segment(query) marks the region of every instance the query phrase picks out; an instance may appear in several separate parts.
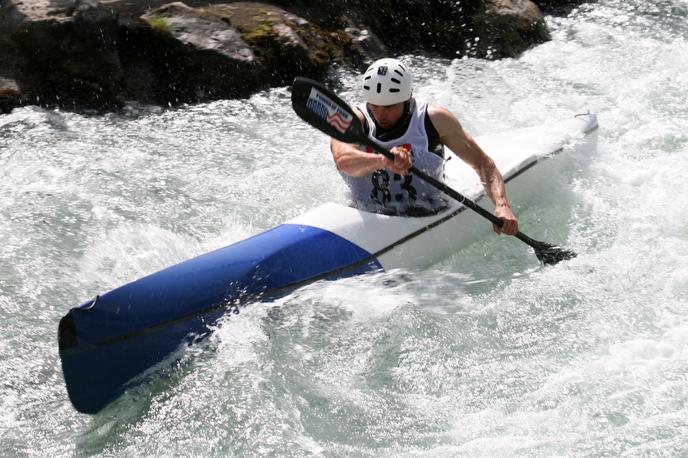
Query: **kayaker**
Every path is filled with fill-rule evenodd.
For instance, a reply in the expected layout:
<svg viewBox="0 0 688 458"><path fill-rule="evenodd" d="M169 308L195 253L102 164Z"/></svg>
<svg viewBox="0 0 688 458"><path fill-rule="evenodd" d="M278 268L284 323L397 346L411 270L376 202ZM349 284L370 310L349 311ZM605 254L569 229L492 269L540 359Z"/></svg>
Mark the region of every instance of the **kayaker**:
<svg viewBox="0 0 688 458"><path fill-rule="evenodd" d="M370 138L396 155L393 162L384 156L335 139L331 139L331 150L337 167L349 187L354 205L367 210L391 214L420 215L438 211L447 205L441 192L407 172L412 164L438 180L444 181L445 145L477 172L496 208L494 214L505 222L502 227L494 227L495 232L513 235L518 231L518 222L510 207L503 178L493 161L463 128L454 114L444 107L415 99L412 95L412 73L397 59L385 58L374 62L364 73L361 81L365 102L356 107L356 112Z"/></svg>

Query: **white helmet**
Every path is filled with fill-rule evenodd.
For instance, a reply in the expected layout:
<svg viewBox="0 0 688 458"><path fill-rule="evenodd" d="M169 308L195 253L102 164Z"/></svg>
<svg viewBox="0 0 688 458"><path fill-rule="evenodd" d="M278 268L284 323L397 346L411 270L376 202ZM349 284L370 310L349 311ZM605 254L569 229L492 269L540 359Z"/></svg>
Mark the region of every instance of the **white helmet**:
<svg viewBox="0 0 688 458"><path fill-rule="evenodd" d="M365 100L371 104L385 106L392 105L406 101L411 97L413 78L411 72L402 64L398 60L391 58L385 58L376 61L367 69L363 76L362 86Z"/></svg>

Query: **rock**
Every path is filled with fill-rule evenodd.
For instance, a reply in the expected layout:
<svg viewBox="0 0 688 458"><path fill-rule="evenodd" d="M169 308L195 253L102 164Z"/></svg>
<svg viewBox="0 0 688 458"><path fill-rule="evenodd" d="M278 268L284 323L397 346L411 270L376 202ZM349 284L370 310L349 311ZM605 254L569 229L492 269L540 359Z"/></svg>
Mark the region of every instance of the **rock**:
<svg viewBox="0 0 688 458"><path fill-rule="evenodd" d="M589 3L589 0L532 0L543 12L548 14L565 15L569 14L573 9L584 3Z"/></svg>
<svg viewBox="0 0 688 458"><path fill-rule="evenodd" d="M549 40L550 36L539 8L529 0L488 0L484 12L479 13L477 41L474 46L476 54L493 58L514 57L520 54L535 43L540 43Z"/></svg>
<svg viewBox="0 0 688 458"><path fill-rule="evenodd" d="M140 17L149 27L138 25L137 38L128 37L121 47L125 58L123 64L129 74L148 73L147 78L153 85L149 94L151 101L169 103L192 102L221 97L233 97L245 95L249 92L252 82L259 77L260 70L252 48L244 41L241 34L223 15L201 9L191 8L182 3L172 3L150 11ZM128 85L129 92L145 99L146 93L139 93L130 81Z"/></svg>
<svg viewBox="0 0 688 458"><path fill-rule="evenodd" d="M478 9L479 1L433 0L426 1L412 0L342 0L347 15L356 21L365 24L367 29L384 43L386 47L396 53L421 53L447 57L455 57L464 53L466 40L471 34L471 16Z"/></svg>
<svg viewBox="0 0 688 458"><path fill-rule="evenodd" d="M15 77L27 99L32 103L52 104L70 107L83 106L113 108L121 105L121 88L122 76L117 47L118 24L116 15L98 4L84 1L71 4L68 10L53 10L49 3L40 8L40 3L29 2L33 8L23 10L25 17L22 23L11 35L11 39L17 50L17 61Z"/></svg>
<svg viewBox="0 0 688 458"><path fill-rule="evenodd" d="M4 99L72 108L113 109L130 100L160 104L174 104L248 95L266 87L289 84L297 74L321 79L334 63L362 68L375 58L402 53L420 53L453 58L464 55L486 58L512 57L549 38L544 20L537 6L529 0L346 0L335 3L312 0L275 0L268 3L224 0L188 0L169 4L164 0L3 0L0 4L0 76L16 82L15 89L6 89ZM539 0L540 4L564 3L554 0Z"/></svg>
<svg viewBox="0 0 688 458"><path fill-rule="evenodd" d="M22 16L7 2L0 1L0 78L4 78L8 80L13 80L16 71L17 51L11 39L11 34L22 24Z"/></svg>
<svg viewBox="0 0 688 458"><path fill-rule="evenodd" d="M222 97L244 96L264 87L289 84L298 75L322 76L333 61L342 61L364 51L357 49L354 36L330 33L307 20L273 5L250 2L241 2L192 8L183 3L177 2L158 7L140 17L146 25L129 26L120 46L122 62L127 74L137 75L134 81L127 81L128 92L137 95L138 99L145 98L145 94L155 94L155 100L173 103L207 100ZM136 85L142 75L147 75L146 80L156 82L152 87Z"/></svg>
<svg viewBox="0 0 688 458"><path fill-rule="evenodd" d="M10 113L13 109L22 105L22 97L16 82L7 78L0 77L0 113Z"/></svg>
<svg viewBox="0 0 688 458"><path fill-rule="evenodd" d="M442 0L343 0L335 5L330 5L330 16L345 15L360 23L366 24L365 28L396 53L422 53L452 58L465 55L483 58L514 57L528 48L549 39L544 19L536 5L529 0L515 0L508 2L493 0L474 0L470 1ZM318 16L321 21L324 15L319 12ZM318 3L301 1L297 3Z"/></svg>
<svg viewBox="0 0 688 458"><path fill-rule="evenodd" d="M321 78L333 62L358 64L371 58L367 54L371 49L379 53L385 47L375 41L375 37L346 18L339 20L340 29L325 29L308 20L274 5L254 2L239 2L191 7L184 3L136 2L131 5L122 1L98 2L91 0L52 2L40 0L12 0L13 8L6 7L16 18L13 24L0 20L11 33L5 41L15 54L12 74L30 103L86 108L108 109L118 107L126 100L163 104L195 102L223 97L241 97L269 86L289 84L297 74Z"/></svg>

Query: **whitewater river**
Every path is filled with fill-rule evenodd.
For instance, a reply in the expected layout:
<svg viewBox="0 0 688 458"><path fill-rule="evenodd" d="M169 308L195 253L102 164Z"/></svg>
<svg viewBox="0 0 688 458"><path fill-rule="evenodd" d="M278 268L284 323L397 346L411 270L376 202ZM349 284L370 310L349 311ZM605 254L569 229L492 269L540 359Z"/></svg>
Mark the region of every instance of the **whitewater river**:
<svg viewBox="0 0 688 458"><path fill-rule="evenodd" d="M239 315L223 318L210 339L180 353L155 381L126 394L95 417L76 413L67 398L57 351L57 324L66 311L91 297L159 269L260 232L326 201L345 202L344 187L333 165L325 137L297 119L291 110L287 87L240 99L171 109L131 106L123 113L95 116L26 107L0 117L0 455L73 455L478 456L688 456L688 34L687 0L607 0L580 8L565 18L547 18L554 39L511 61L444 60L402 56L417 72L417 95L451 107L473 135L540 124L590 110L599 113L598 145L591 158L552 180L552 188L519 214L524 231L536 238L561 243L579 252L578 259L542 269L528 248L516 240L491 234L430 269L379 274L309 285L272 304L252 304ZM350 102L356 99L353 73L342 73L340 91Z"/></svg>

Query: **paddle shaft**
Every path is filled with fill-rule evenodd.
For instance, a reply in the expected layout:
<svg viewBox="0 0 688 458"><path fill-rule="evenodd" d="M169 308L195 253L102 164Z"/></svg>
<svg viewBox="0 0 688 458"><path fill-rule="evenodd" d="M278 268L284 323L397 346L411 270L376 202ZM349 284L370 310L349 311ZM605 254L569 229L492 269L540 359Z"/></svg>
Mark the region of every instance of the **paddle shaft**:
<svg viewBox="0 0 688 458"><path fill-rule="evenodd" d="M503 226L503 220L497 217L473 201L444 183L426 174L412 165L409 170L413 175L422 179L439 190L458 201L467 207L476 212L499 227ZM368 146L393 161L395 157L393 153L377 144L366 137L357 137L357 142ZM541 243L532 239L519 231L514 236L535 249L542 249Z"/></svg>

